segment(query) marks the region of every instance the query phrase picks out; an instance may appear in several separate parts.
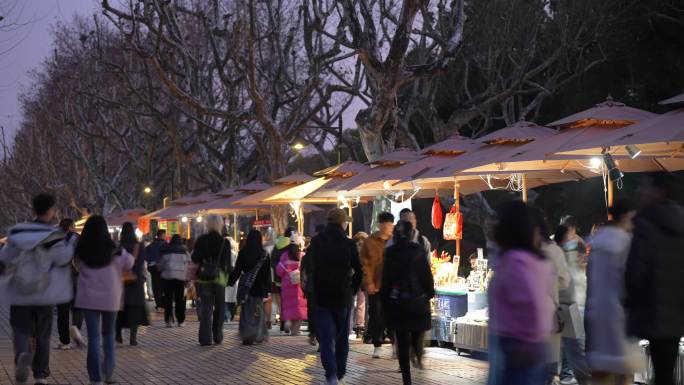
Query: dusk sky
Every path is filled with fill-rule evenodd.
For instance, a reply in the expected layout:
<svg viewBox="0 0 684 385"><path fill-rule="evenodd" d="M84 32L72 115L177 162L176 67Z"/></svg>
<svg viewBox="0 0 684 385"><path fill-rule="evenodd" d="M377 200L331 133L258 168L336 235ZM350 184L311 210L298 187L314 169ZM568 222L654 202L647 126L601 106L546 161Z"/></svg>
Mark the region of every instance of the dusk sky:
<svg viewBox="0 0 684 385"><path fill-rule="evenodd" d="M30 71L39 67L44 59L49 53L52 45L51 28L56 22L69 20L75 14L88 15L99 5L99 0L0 0L0 13L4 18L0 23L0 126L4 126L8 135L12 135L20 123L21 115L18 97L22 90L30 86Z"/></svg>

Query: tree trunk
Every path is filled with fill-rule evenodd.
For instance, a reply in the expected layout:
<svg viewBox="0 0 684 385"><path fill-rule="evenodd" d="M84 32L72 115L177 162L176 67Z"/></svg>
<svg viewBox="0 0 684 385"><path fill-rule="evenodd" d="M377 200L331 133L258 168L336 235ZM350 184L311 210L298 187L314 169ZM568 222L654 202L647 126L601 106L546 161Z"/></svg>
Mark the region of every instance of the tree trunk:
<svg viewBox="0 0 684 385"><path fill-rule="evenodd" d="M277 235L282 235L288 226L289 222L289 206L285 205L275 205L271 207L271 220L273 228Z"/></svg>

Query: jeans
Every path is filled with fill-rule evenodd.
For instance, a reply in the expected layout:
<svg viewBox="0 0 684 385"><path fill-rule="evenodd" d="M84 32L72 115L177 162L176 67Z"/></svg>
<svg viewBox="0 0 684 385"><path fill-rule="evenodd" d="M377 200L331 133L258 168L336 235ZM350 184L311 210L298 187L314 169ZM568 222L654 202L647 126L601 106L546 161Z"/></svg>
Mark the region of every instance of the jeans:
<svg viewBox="0 0 684 385"><path fill-rule="evenodd" d="M317 310L317 334L319 339L321 359L326 375L326 379L330 379L336 377L341 380L346 373L347 358L349 351L349 321L351 310L350 306L337 308L327 308L319 306Z"/></svg>
<svg viewBox="0 0 684 385"><path fill-rule="evenodd" d="M236 303L234 302L226 302L225 305L225 310L224 321L231 321L234 319L236 312Z"/></svg>
<svg viewBox="0 0 684 385"><path fill-rule="evenodd" d="M372 339L372 342L375 347L380 347L384 341L385 325L380 296L379 294L374 294L372 295L368 295L367 301L369 306L368 332ZM392 343L394 333L389 333Z"/></svg>
<svg viewBox="0 0 684 385"><path fill-rule="evenodd" d="M411 385L410 354L411 348L416 354L416 358L420 361L422 358L422 352L423 332L415 331L396 331L397 353L402 374L403 384L406 385Z"/></svg>
<svg viewBox="0 0 684 385"><path fill-rule="evenodd" d="M148 270L151 276L152 285L152 289L154 297L155 305L156 309L162 308L164 306L163 295L163 285L159 270L158 270L156 265L148 266Z"/></svg>
<svg viewBox="0 0 684 385"><path fill-rule="evenodd" d="M511 338L499 337L499 341L503 355L503 362L502 383L506 384L527 385L544 385L546 377L546 366L547 348L544 343L530 343Z"/></svg>
<svg viewBox="0 0 684 385"><path fill-rule="evenodd" d="M653 363L655 378L655 385L674 385L674 370L677 359L679 342L680 338L667 338L663 339L653 339L649 340L651 356Z"/></svg>
<svg viewBox="0 0 684 385"><path fill-rule="evenodd" d="M353 310L354 311L353 326L355 328L365 328L366 324L366 302L367 296L365 292L360 289L355 297L356 301L356 304Z"/></svg>
<svg viewBox="0 0 684 385"><path fill-rule="evenodd" d="M88 347L87 348L87 369L90 381L96 383L111 378L115 368L115 350L114 341L116 312L109 312L93 310L83 310L87 328ZM101 358L100 344L102 347L104 356Z"/></svg>
<svg viewBox="0 0 684 385"><path fill-rule="evenodd" d="M46 379L50 374L49 365L50 343L53 315L53 306L20 306L12 305L10 308L10 323L13 333L13 339L15 358L15 364L21 353L31 352L31 337L35 337L35 349L32 364L32 370L35 379Z"/></svg>
<svg viewBox="0 0 684 385"><path fill-rule="evenodd" d="M585 343L584 339L569 338L563 337L561 345L564 365L561 374L561 378L565 378L570 377L568 368L571 369L574 376L580 385L590 384L591 378L591 374L585 355Z"/></svg>
<svg viewBox="0 0 684 385"><path fill-rule="evenodd" d="M70 344L70 325L73 325L80 329L81 329L83 321L83 315L80 309L74 308L72 302L68 303L57 305L57 324L60 343L65 345ZM71 324L70 323L70 312L71 314Z"/></svg>
<svg viewBox="0 0 684 385"><path fill-rule="evenodd" d="M164 311L165 322L169 323L172 321L173 307L175 301L175 314L176 320L179 324L184 322L186 315L185 286L185 282L180 280L172 279L174 280L163 280L164 295L163 293L164 301Z"/></svg>
<svg viewBox="0 0 684 385"><path fill-rule="evenodd" d="M317 329L316 315L317 317L317 307L316 302L314 298L307 298L307 322L309 334L310 337L314 337L318 340L317 332L316 327Z"/></svg>
<svg viewBox="0 0 684 385"><path fill-rule="evenodd" d="M214 284L210 284L200 283L198 286L199 294L201 301L201 305L198 310L201 315L199 319L200 323L199 332L199 343L204 346L212 344L212 336L214 344L220 344L223 340L223 327L225 308L225 286Z"/></svg>

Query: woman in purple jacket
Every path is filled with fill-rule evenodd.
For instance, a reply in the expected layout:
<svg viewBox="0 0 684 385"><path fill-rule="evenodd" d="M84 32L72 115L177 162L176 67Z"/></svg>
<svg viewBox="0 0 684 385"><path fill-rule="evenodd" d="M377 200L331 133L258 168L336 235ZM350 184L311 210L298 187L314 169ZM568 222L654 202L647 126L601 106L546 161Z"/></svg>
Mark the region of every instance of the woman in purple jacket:
<svg viewBox="0 0 684 385"><path fill-rule="evenodd" d="M114 342L116 313L120 310L123 290L123 271L132 269L135 259L123 248L117 249L110 236L105 219L98 215L93 215L87 221L75 250L75 261L76 267L79 272L75 307L83 310L87 327L88 337L87 368L91 384L111 383L115 365ZM100 336L102 336L102 344L104 352L104 360L101 360L100 345Z"/></svg>
<svg viewBox="0 0 684 385"><path fill-rule="evenodd" d="M494 231L494 237L501 251L491 286L491 308L494 319L493 326L503 354L503 377L507 383L519 385L542 385L545 381L544 365L547 360L547 346L552 327L553 305L550 294L553 283L551 265L539 250L541 243L539 227L526 204L518 201L504 203L498 211L499 221Z"/></svg>

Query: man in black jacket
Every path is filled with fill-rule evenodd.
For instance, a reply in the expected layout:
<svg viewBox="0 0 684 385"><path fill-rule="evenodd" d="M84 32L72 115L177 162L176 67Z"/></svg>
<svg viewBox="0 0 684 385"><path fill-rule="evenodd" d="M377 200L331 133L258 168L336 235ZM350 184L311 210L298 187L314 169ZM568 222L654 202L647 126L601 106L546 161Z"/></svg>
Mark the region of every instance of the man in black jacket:
<svg viewBox="0 0 684 385"><path fill-rule="evenodd" d="M164 307L163 292L163 287L159 270L158 271L157 264L161 256L160 253L161 248L167 245L165 238L166 236L166 230L160 228L157 232L156 237L151 244L145 248L146 256L147 268L151 276L152 288L155 304L155 309L160 309Z"/></svg>
<svg viewBox="0 0 684 385"><path fill-rule="evenodd" d="M310 281L309 290L318 307L316 314L317 331L320 344L321 360L325 369L327 384L337 384L344 376L346 372L346 365L349 348L348 338L349 334L352 297L358 292L363 276L357 248L353 241L347 237L345 232L350 219L342 209L336 208L328 211L328 223L325 230L320 234L314 237L305 257L306 263L305 269Z"/></svg>
<svg viewBox="0 0 684 385"><path fill-rule="evenodd" d="M682 279L684 275L684 209L672 200L674 185L672 176L668 174L658 174L645 180L639 188L640 199L643 207L634 220L633 241L626 269L626 297L625 306L628 315L627 330L629 335L649 340L654 369L656 385L673 384L673 375L678 349L679 340L684 333L684 286Z"/></svg>

